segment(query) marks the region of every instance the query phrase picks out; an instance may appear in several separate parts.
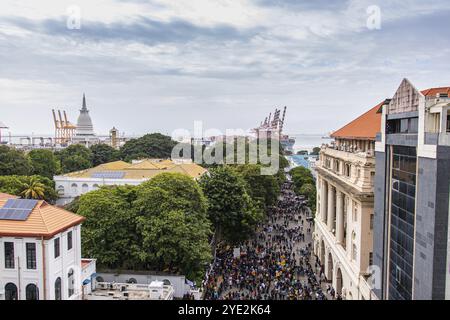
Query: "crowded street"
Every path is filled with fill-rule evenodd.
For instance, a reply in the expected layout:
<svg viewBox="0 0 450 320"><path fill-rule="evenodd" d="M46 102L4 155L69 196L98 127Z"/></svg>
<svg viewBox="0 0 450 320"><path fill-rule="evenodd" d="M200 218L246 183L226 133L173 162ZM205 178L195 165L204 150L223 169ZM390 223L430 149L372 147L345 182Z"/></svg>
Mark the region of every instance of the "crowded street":
<svg viewBox="0 0 450 320"><path fill-rule="evenodd" d="M205 299L220 300L323 300L330 299L334 294L333 289L324 281L323 270L312 252L312 243L313 219L308 216L310 211L303 199L297 196L292 189L292 183L288 181L283 184L277 205L268 209L266 218L263 224L259 226L253 238L243 244L238 248L218 248L216 259L205 285Z"/></svg>

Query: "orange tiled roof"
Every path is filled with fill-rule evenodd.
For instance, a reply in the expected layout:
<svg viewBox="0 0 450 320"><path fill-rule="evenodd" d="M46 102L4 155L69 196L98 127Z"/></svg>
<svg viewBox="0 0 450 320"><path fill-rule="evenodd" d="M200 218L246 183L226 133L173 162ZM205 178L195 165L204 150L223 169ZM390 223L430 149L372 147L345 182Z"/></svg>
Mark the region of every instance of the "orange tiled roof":
<svg viewBox="0 0 450 320"><path fill-rule="evenodd" d="M434 97L439 93L445 93L450 94L450 87L440 87L436 88L431 88L421 91L422 94L427 97Z"/></svg>
<svg viewBox="0 0 450 320"><path fill-rule="evenodd" d="M0 236L41 237L48 239L61 232L71 227L81 223L86 219L83 217L75 214L58 207L50 205L41 199L30 214L27 220L23 221L9 220L4 220L0 219ZM4 206L7 201L7 198L0 198L0 208Z"/></svg>
<svg viewBox="0 0 450 320"><path fill-rule="evenodd" d="M2 200L15 199L19 197L12 195L4 193L1 193L0 191L0 200Z"/></svg>
<svg viewBox="0 0 450 320"><path fill-rule="evenodd" d="M335 132L330 137L336 138L359 139L364 139L375 140L376 133L380 132L381 128L381 114L379 111L381 107L385 102L383 101L362 115Z"/></svg>

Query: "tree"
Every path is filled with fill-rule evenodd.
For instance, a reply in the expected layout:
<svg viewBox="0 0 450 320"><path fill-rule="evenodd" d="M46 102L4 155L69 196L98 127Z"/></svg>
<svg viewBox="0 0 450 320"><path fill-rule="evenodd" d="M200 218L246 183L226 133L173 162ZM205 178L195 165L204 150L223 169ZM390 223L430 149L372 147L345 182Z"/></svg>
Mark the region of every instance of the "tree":
<svg viewBox="0 0 450 320"><path fill-rule="evenodd" d="M77 171L86 169L92 167L92 154L91 150L82 145L74 144L64 149L56 154L58 158L59 158L61 162L62 172L65 173Z"/></svg>
<svg viewBox="0 0 450 320"><path fill-rule="evenodd" d="M22 198L27 199L44 199L45 195L45 187L43 183L39 182L37 178L35 177L31 177L28 181L24 183L23 187L23 191L20 194Z"/></svg>
<svg viewBox="0 0 450 320"><path fill-rule="evenodd" d="M182 210L188 214L202 215L205 219L207 216L207 201L198 183L190 177L184 174L178 173L160 173L152 179L142 184L138 187L139 192L144 192L150 188L159 188L168 192L168 193L172 199L170 210Z"/></svg>
<svg viewBox="0 0 450 320"><path fill-rule="evenodd" d="M93 166L98 166L98 165L114 161L120 160L120 151L119 151L108 145L104 144L97 144L93 145L89 148L92 154L92 160Z"/></svg>
<svg viewBox="0 0 450 320"><path fill-rule="evenodd" d="M60 168L59 163L53 152L49 150L41 149L36 149L29 152L28 156L30 160L31 165L33 174L43 176L52 179L58 172Z"/></svg>
<svg viewBox="0 0 450 320"><path fill-rule="evenodd" d="M311 155L315 155L315 156L319 155L321 148L319 147L314 147L311 153L309 154Z"/></svg>
<svg viewBox="0 0 450 320"><path fill-rule="evenodd" d="M122 159L126 161L130 161L136 159L145 157L148 158L171 158L172 149L177 145L177 142L173 141L171 137L163 135L159 133L152 133L139 138L128 141L122 146L120 150Z"/></svg>
<svg viewBox="0 0 450 320"><path fill-rule="evenodd" d="M292 169L290 172L294 186L294 191L298 194L304 195L308 200L309 206L313 212L315 212L316 204L316 190L315 181L309 169L300 166Z"/></svg>
<svg viewBox="0 0 450 320"><path fill-rule="evenodd" d="M87 218L82 227L82 241L83 255L96 258L99 266L107 268L119 268L130 269L135 267L139 260L137 254L137 249L139 245L138 238L136 231L136 218L135 211L131 209L131 204L128 199L135 191L135 187L127 186L118 186L114 187L104 187L82 195L79 200L77 213Z"/></svg>
<svg viewBox="0 0 450 320"><path fill-rule="evenodd" d="M99 267L139 270L155 270L175 272L180 272L195 280L201 280L205 266L211 260L211 250L208 239L211 234L211 226L206 213L206 200L201 190L195 181L189 177L181 174L162 174L138 186L116 186L102 187L98 190L84 194L70 206L78 213L86 217L82 230L83 254L96 258Z"/></svg>
<svg viewBox="0 0 450 320"><path fill-rule="evenodd" d="M210 219L214 225L216 232L218 238L224 239L227 243L236 244L246 240L255 230L256 225L263 219L263 213L254 204L251 198L246 191L245 182L242 177L228 166L221 166L211 170L209 175L204 175L200 180L200 184L207 199L209 204L208 213Z"/></svg>
<svg viewBox="0 0 450 320"><path fill-rule="evenodd" d="M6 146L0 145L0 175L28 175L32 172L32 168L28 159L23 152L10 148Z"/></svg>
<svg viewBox="0 0 450 320"><path fill-rule="evenodd" d="M44 191L43 196L39 198L46 200L48 202L53 203L58 197L54 186L54 182L48 178L40 176L18 176L15 175L11 176L0 176L0 192L2 192L18 196L22 196L22 193L32 185L33 185L33 181L41 184L36 186L43 187Z"/></svg>
<svg viewBox="0 0 450 320"><path fill-rule="evenodd" d="M275 204L277 200L280 191L280 187L276 178L276 176L268 175L261 175L261 165L254 165L248 164L246 165L240 165L236 167L236 171L242 176L246 183L246 189L248 193L254 201L261 204L261 208L264 209Z"/></svg>
<svg viewBox="0 0 450 320"><path fill-rule="evenodd" d="M317 197L316 193L317 193L315 185L307 183L302 186L299 191L299 194L304 195L308 200L309 206L312 212L314 213L316 208L316 201Z"/></svg>

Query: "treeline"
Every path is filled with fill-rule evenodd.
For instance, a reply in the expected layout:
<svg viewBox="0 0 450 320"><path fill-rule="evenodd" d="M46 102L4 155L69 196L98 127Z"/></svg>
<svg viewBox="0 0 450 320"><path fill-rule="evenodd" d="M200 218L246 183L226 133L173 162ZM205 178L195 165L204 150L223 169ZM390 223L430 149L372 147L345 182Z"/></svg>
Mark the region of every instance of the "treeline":
<svg viewBox="0 0 450 320"><path fill-rule="evenodd" d="M279 182L275 176L261 176L259 165L242 165L238 166L220 166L213 168L197 182L185 175L174 173L163 173L138 186L116 186L104 187L83 195L66 208L86 217L82 230L82 241L83 255L96 258L99 268L166 271L184 274L191 279L200 281L204 274L205 268L211 260L211 249L210 242L214 233L216 242L228 245L235 245L251 237L257 225L264 218L266 206L275 205L279 192Z"/></svg>
<svg viewBox="0 0 450 320"><path fill-rule="evenodd" d="M55 151L40 149L36 149L27 153L5 146L0 146L0 176L9 175L19 175L23 176L32 175L38 175L52 179L54 175L66 173L85 169L105 163L118 160L131 161L132 159L149 158L170 158L172 150L176 143L170 137L157 133L153 133L127 142L118 151L107 144L100 144L94 145L88 148L82 145L72 145L60 151Z"/></svg>
<svg viewBox="0 0 450 320"><path fill-rule="evenodd" d="M312 175L310 170L304 167L299 166L290 170L289 174L291 175L294 186L294 190L297 194L305 196L308 200L308 205L314 215L316 208L316 186L315 181Z"/></svg>

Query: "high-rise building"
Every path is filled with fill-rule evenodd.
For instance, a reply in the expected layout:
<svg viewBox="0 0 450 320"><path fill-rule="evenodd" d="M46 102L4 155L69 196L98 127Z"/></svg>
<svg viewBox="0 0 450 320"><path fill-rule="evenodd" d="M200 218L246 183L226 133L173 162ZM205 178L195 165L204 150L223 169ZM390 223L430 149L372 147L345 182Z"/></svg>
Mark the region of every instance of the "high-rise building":
<svg viewBox="0 0 450 320"><path fill-rule="evenodd" d="M373 290L380 299L450 299L450 273L449 234L450 148L450 87L436 88L419 91L405 78L392 99L387 100L382 107L381 133L377 137L375 152L376 161L374 227L374 263L379 271L380 285Z"/></svg>
<svg viewBox="0 0 450 320"><path fill-rule="evenodd" d="M315 220L314 241L315 254L319 257L326 279L335 290L336 294L347 300L356 299L376 299L369 284L368 278L370 274L369 267L372 263L372 241L373 237L372 224L373 217L375 160L374 154L376 134L380 131L381 117L379 104L331 135L336 140L329 146L322 146L320 154L320 160L316 163L317 179L317 212Z"/></svg>

